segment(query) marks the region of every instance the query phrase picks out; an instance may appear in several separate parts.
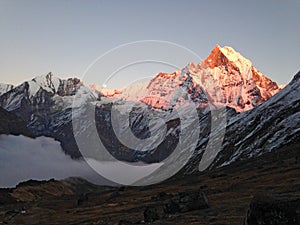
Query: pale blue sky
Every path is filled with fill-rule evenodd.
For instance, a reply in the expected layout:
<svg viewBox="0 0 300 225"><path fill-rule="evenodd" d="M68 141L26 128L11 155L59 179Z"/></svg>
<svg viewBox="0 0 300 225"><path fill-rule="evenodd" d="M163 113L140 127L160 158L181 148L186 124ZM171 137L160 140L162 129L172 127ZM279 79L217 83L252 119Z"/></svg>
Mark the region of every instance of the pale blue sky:
<svg viewBox="0 0 300 225"><path fill-rule="evenodd" d="M179 1L129 1L55 0L48 1L20 0L0 0L0 72L1 76L0 82L17 84L34 77L51 71L59 77L80 77L93 60L116 46L129 42L147 39L163 40L177 43L190 49L197 53L200 57L205 58L216 44L231 46L251 60L258 69L279 83L287 83L299 69L300 55L300 0L287 0L283 1L275 0L261 0L245 1L241 0ZM116 86L122 86L121 81ZM108 76L102 76L103 80Z"/></svg>

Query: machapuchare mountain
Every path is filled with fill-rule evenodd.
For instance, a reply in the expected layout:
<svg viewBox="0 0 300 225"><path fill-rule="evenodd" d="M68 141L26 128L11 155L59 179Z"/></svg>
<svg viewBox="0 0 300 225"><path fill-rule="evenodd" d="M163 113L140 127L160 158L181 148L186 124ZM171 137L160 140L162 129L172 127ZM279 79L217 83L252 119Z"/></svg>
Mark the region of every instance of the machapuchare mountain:
<svg viewBox="0 0 300 225"><path fill-rule="evenodd" d="M300 97L299 90L300 82L298 73L290 84L282 90L278 85L254 68L251 62L229 47L216 46L208 57L197 65L191 63L181 70L169 74L165 73L160 73L147 83L135 84L120 90L104 90L94 85L87 87L78 78L72 78L65 80L55 77L50 73L45 76L39 76L16 87L1 85L0 106L6 110L22 118L31 132L36 136L47 136L52 137L61 142L63 150L74 158L80 158L81 154L74 136L84 137L83 141L89 150L96 146L89 138L93 136L91 128L96 126L100 138L103 144L115 158L126 161L160 162L171 154L178 143L181 127L180 118L174 118L174 111L184 111L187 104L192 102L197 108L199 123L196 129L200 130L199 140L191 162L185 168L186 173L191 173L195 171L210 138L211 130L212 111L217 111L226 106L226 132L220 152L212 164L212 167L226 165L237 160L257 156L270 151L276 150L281 145L299 140L299 107ZM166 128L166 136L157 147L143 146L147 151L141 151L124 145L118 138L112 125L112 105L118 117L123 118L126 110L130 107L129 120L129 126L125 118L119 123L120 134L131 132L137 137L143 140L153 135L158 135L160 130ZM72 120L80 121L74 130ZM94 120L87 119L91 112ZM221 127L213 127L218 131ZM217 131L211 135L218 135ZM135 102L134 108L131 101ZM77 100L73 102L75 95ZM163 125L161 118L165 121Z"/></svg>
<svg viewBox="0 0 300 225"><path fill-rule="evenodd" d="M111 97L120 98L125 100L140 101L159 109L169 109L181 103L185 102L186 99L190 99L201 107L209 103L217 107L221 107L228 106L233 108L239 112L243 112L253 108L259 105L281 90L279 86L260 72L252 65L251 61L245 58L239 53L232 48L228 46L221 48L218 44L206 59L198 64L191 63L185 68L169 74L165 73L159 73L148 83L142 83L134 84L121 90L110 91L99 88L98 90ZM180 97L179 92L184 92Z"/></svg>

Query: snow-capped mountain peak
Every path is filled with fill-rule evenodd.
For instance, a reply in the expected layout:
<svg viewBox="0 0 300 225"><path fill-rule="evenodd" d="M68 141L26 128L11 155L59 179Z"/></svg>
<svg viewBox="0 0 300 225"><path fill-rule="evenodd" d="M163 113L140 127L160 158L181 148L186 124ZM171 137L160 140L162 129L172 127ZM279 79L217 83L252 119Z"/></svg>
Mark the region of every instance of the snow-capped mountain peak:
<svg viewBox="0 0 300 225"><path fill-rule="evenodd" d="M30 87L30 92L32 96L34 96L40 88L41 88L49 92L56 93L58 89L61 82L61 80L57 77L53 76L53 75L50 71L48 74L44 75L38 76L34 78L30 81L28 82Z"/></svg>
<svg viewBox="0 0 300 225"><path fill-rule="evenodd" d="M55 103L60 106L66 107L70 107L72 105L73 97L78 91L80 88L84 89L84 86L81 80L77 78L61 79L54 76L51 72L45 75L38 76L29 81L26 81L21 84L2 94L0 101L0 105L4 108L9 111L13 111L18 109L24 105L33 105L36 107L42 107L49 106Z"/></svg>
<svg viewBox="0 0 300 225"><path fill-rule="evenodd" d="M203 62L199 63L201 77L203 85L207 92L213 95L212 100L217 103L223 105L227 105L234 108L239 112L246 111L261 104L282 89L274 82L264 75L253 66L251 61L243 56L232 48L227 46L223 47L223 48L217 45Z"/></svg>
<svg viewBox="0 0 300 225"><path fill-rule="evenodd" d="M246 111L257 106L277 93L281 88L274 82L261 73L253 66L251 61L243 56L232 48L227 46L223 47L216 45L208 57L197 65L191 61L186 68L170 73L158 73L147 85L137 84L132 85L119 91L112 91L102 90L103 94L109 97L113 97L128 100L134 100L143 102L156 108L168 109L182 103L186 97L193 101L201 107L206 106L208 101L217 107L229 106L240 112ZM187 96L176 96L179 88L183 88L186 92ZM171 103L176 99L177 103Z"/></svg>
<svg viewBox="0 0 300 225"><path fill-rule="evenodd" d="M35 96L40 89L52 94L57 94L61 96L68 95L73 95L75 94L77 89L81 86L83 86L83 82L80 79L76 78L71 78L64 80L59 78L55 76L50 72L48 74L44 75L38 76L27 82L29 86L28 92L29 92L30 97L31 97Z"/></svg>
<svg viewBox="0 0 300 225"><path fill-rule="evenodd" d="M219 56L222 55L228 59L226 60L228 60L234 63L244 64L248 65L252 65L252 62L244 57L238 52L236 51L231 47L227 46L221 47L218 45L216 45L209 56L207 57L206 61L208 61L217 62L212 60L216 60L221 57Z"/></svg>
<svg viewBox="0 0 300 225"><path fill-rule="evenodd" d="M209 56L204 60L204 63L208 65L211 69L224 65L231 65L233 70L234 69L238 69L241 75L246 75L250 74L248 70L252 67L252 62L244 57L238 52L233 49L233 48L228 46L224 46L223 48L218 45L216 45Z"/></svg>

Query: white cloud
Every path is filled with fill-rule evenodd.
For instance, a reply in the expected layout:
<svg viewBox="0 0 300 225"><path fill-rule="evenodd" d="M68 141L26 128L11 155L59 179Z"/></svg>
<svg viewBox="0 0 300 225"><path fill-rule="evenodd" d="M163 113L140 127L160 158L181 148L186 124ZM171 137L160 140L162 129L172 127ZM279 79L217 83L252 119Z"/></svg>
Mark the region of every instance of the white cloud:
<svg viewBox="0 0 300 225"><path fill-rule="evenodd" d="M58 179L62 179L73 176L81 177L98 184L107 184L110 183L100 176L89 167L85 161L81 160L74 160L64 153L61 148L60 143L50 138L40 137L33 139L22 136L0 135L0 187L12 187L22 181L25 181L31 179L43 180L53 178Z"/></svg>

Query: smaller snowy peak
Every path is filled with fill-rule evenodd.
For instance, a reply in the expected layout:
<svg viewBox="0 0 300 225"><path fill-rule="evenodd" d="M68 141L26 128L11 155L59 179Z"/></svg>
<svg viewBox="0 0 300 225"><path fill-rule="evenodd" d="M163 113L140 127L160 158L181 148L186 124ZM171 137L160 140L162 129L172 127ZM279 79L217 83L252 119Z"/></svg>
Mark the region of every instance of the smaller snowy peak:
<svg viewBox="0 0 300 225"><path fill-rule="evenodd" d="M101 94L106 97L112 98L116 98L124 100L133 101L138 101L142 98L143 98L146 92L148 84L148 82L141 82L139 83L134 83L124 88L120 89L107 89L102 86L94 84L90 85L89 87L92 89L97 91Z"/></svg>
<svg viewBox="0 0 300 225"><path fill-rule="evenodd" d="M38 76L27 82L29 86L28 92L31 97L36 95L40 90L43 90L49 93L53 94L57 94L60 96L64 96L75 95L77 91L83 84L81 80L77 78L69 78L65 80L59 78L55 76L50 72L48 74L44 75Z"/></svg>
<svg viewBox="0 0 300 225"><path fill-rule="evenodd" d="M4 94L9 91L13 89L14 87L14 86L10 84L6 84L0 83L0 97L3 93Z"/></svg>
<svg viewBox="0 0 300 225"><path fill-rule="evenodd" d="M134 83L125 88L124 88L121 90L119 95L117 95L118 97L124 100L137 101L143 97L145 93L147 88L148 82L143 82L139 83Z"/></svg>
<svg viewBox="0 0 300 225"><path fill-rule="evenodd" d="M75 95L80 92L81 95L89 96L94 99L95 94L88 87L84 86L81 80L77 78L61 79L52 75L52 73L48 73L48 74L36 77L29 81L26 81L0 96L0 106L4 108L9 111L13 111L22 108L26 104L31 107L31 106L40 107L49 107L53 105L53 104L63 108L70 107L71 104Z"/></svg>
<svg viewBox="0 0 300 225"><path fill-rule="evenodd" d="M98 91L101 94L107 97L113 97L121 93L121 91L116 89L107 89L102 86L94 84L88 86L93 90L94 90Z"/></svg>
<svg viewBox="0 0 300 225"><path fill-rule="evenodd" d="M32 82L36 83L36 85L40 86L40 87L49 92L57 92L59 86L61 82L61 80L57 77L53 76L53 75L50 71L48 74L36 77L32 79Z"/></svg>

